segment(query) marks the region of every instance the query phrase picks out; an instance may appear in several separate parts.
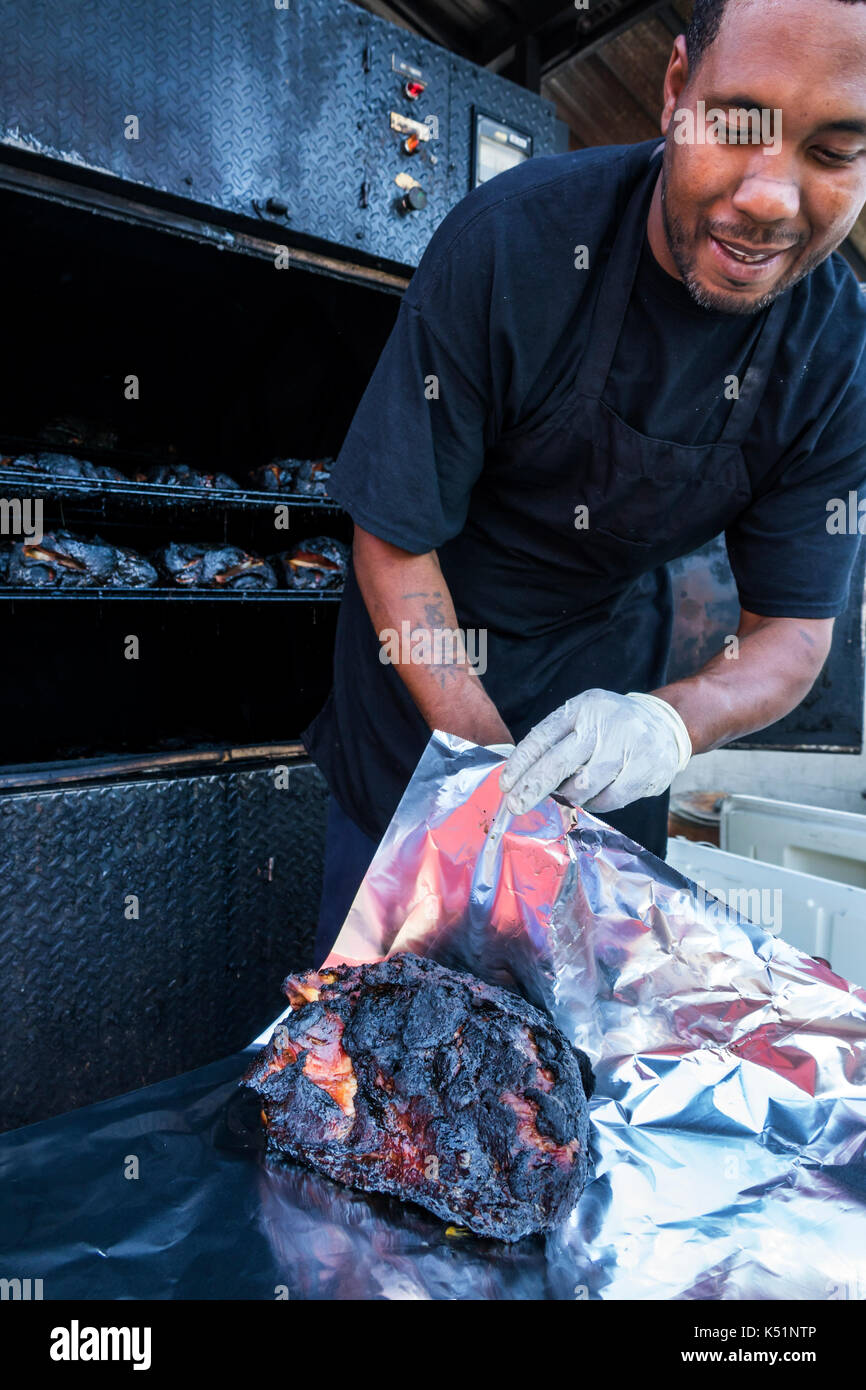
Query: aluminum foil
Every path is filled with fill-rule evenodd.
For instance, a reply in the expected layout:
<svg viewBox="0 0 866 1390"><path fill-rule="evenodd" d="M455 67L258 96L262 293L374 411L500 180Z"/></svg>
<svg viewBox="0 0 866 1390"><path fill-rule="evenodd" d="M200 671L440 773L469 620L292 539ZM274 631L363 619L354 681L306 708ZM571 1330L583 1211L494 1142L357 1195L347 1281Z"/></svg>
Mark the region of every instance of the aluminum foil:
<svg viewBox="0 0 866 1390"><path fill-rule="evenodd" d="M432 738L362 885L328 962L360 962L408 949L518 991L551 1013L567 1036L590 1056L598 1079L592 1109L594 1174L567 1224L548 1236L533 1284L570 1298L821 1299L866 1297L866 993L726 906L603 822L555 796L520 818L507 815L499 787L502 754L438 733ZM287 1239L315 1287L315 1250L273 1212L283 1198L263 1170L267 1234L276 1247ZM437 1296L401 1249L400 1274L416 1296ZM290 1185L312 1180L295 1173L283 1179L291 1212L304 1205ZM344 1246L358 1233L357 1217L340 1233ZM341 1200L334 1189L331 1219Z"/></svg>
<svg viewBox="0 0 866 1390"><path fill-rule="evenodd" d="M866 994L701 894L695 886L604 824L556 799L514 821L502 813L497 753L437 735L431 742L346 921L334 954L358 961L408 947L522 991L549 1010L595 1064L598 1088L591 1107L594 1175L566 1225L512 1244L456 1234L424 1209L383 1195L356 1192L302 1167L266 1157L256 1095L237 1084L252 1059L251 1050L163 1082L0 1137L0 1268L5 1276L44 1280L44 1298L111 1298L492 1300L655 1299L861 1299L866 1297ZM120 1177L132 1155L142 1164L140 1182Z"/></svg>

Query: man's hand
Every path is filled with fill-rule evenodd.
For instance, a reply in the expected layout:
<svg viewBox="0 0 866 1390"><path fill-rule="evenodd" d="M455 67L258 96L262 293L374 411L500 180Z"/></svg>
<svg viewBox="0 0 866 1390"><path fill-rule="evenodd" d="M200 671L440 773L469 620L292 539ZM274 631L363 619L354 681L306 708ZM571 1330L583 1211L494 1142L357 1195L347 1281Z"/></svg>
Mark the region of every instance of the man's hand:
<svg viewBox="0 0 866 1390"><path fill-rule="evenodd" d="M516 815L528 811L554 790L590 811L609 812L664 791L689 760L692 746L685 726L676 711L664 701L643 693L622 695L602 689L591 689L567 701L528 733L508 759L500 778L500 789L507 794L507 808Z"/></svg>

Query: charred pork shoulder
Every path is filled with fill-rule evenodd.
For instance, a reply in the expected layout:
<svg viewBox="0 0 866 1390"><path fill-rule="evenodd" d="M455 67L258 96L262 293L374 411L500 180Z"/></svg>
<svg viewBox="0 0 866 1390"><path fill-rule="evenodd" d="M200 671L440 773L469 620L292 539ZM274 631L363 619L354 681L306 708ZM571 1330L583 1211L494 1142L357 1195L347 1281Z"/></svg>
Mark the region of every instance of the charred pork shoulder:
<svg viewBox="0 0 866 1390"><path fill-rule="evenodd" d="M295 475L300 461L292 459L285 459L271 462L252 471L249 476L251 485L254 489L271 492L293 493Z"/></svg>
<svg viewBox="0 0 866 1390"><path fill-rule="evenodd" d="M163 464L153 466L145 471L137 472L134 476L137 482L204 489L239 490L239 484L226 473L208 473L196 470L184 464Z"/></svg>
<svg viewBox="0 0 866 1390"><path fill-rule="evenodd" d="M294 489L297 494L325 498L329 496L327 487L334 461L331 457L317 460L306 460L301 462L297 470L294 482Z"/></svg>
<svg viewBox="0 0 866 1390"><path fill-rule="evenodd" d="M150 588L157 583L157 572L146 559L127 548L107 543L99 538L83 539L62 529L45 534L39 543L19 543L14 545L10 556L7 581L9 585L22 588Z"/></svg>
<svg viewBox="0 0 866 1390"><path fill-rule="evenodd" d="M287 458L273 461L252 471L250 476L251 486L265 491L327 498L327 484L334 461L330 458L315 460L304 460Z"/></svg>
<svg viewBox="0 0 866 1390"><path fill-rule="evenodd" d="M478 1234L512 1242L561 1220L576 1203L588 1175L588 1099L594 1083L589 1063L543 1013L516 995L407 952L373 964L335 967L288 978L283 985L292 1008L243 1078L261 1097L269 1147L350 1186L411 1201Z"/></svg>
<svg viewBox="0 0 866 1390"><path fill-rule="evenodd" d="M67 477L73 479L111 481L124 483L128 481L124 474L109 465L97 464L69 455L48 452L35 455L5 456L0 461L0 467L11 469L27 469L59 477Z"/></svg>
<svg viewBox="0 0 866 1390"><path fill-rule="evenodd" d="M287 587L291 589L304 590L316 589L327 590L341 589L344 585L349 557L348 547L340 541L326 537L316 537L303 542L278 557L281 563Z"/></svg>
<svg viewBox="0 0 866 1390"><path fill-rule="evenodd" d="M157 563L161 571L172 584L185 588L201 587L216 589L257 590L277 588L277 575L269 562L238 547L226 544L171 543L157 553Z"/></svg>

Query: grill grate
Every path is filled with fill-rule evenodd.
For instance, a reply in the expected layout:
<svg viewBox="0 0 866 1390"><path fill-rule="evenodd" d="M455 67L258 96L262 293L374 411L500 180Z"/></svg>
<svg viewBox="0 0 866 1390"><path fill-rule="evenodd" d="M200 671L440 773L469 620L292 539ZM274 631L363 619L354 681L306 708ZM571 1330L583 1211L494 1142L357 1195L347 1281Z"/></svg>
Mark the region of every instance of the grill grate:
<svg viewBox="0 0 866 1390"><path fill-rule="evenodd" d="M0 469L0 489L6 497L32 497L36 492L51 499L101 503L105 501L136 510L187 513L189 508L217 511L273 511L274 505L287 504L293 508L338 514L341 510L333 500L300 494L255 491L251 489L209 489L149 483L123 483L101 480L59 479L55 476L35 470ZM109 453L105 461L114 461Z"/></svg>

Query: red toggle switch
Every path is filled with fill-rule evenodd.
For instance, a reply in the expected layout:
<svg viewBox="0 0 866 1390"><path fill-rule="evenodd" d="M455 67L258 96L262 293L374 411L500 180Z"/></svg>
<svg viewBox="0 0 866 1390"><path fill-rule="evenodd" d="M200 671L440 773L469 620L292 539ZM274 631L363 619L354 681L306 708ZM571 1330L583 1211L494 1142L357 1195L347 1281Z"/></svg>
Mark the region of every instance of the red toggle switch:
<svg viewBox="0 0 866 1390"><path fill-rule="evenodd" d="M417 80L409 79L404 86L404 94L411 100L417 100L423 93L426 87L425 83Z"/></svg>

